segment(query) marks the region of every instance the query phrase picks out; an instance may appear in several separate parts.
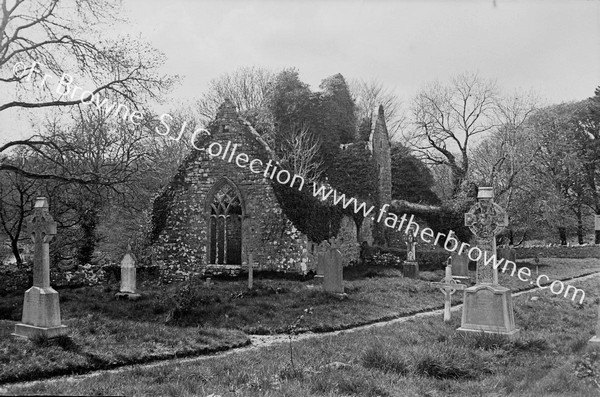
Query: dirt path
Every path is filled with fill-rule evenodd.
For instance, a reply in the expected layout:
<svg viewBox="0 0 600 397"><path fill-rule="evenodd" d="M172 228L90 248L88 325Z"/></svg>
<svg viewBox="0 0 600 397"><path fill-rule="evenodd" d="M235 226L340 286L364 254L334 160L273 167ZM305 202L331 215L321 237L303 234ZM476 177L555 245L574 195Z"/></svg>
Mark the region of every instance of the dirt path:
<svg viewBox="0 0 600 397"><path fill-rule="evenodd" d="M290 338L286 335L250 335L251 345L214 354L188 358L174 359L167 360L146 364L137 364L118 368L110 370L99 370L80 375L62 376L48 379L11 384L0 387L0 394L10 393L10 389L18 387L29 386L41 383L48 383L61 381L74 382L106 373L117 373L129 371L135 368L140 368L144 369L158 367L173 364L177 364L198 362L216 357L225 357L232 354L237 354L288 342ZM361 331L384 326L405 322L414 319L439 315L441 320L443 309L437 309L395 319L365 325L343 330L319 333L307 332L294 337L294 341L335 336L342 333L347 333ZM592 274L561 280L566 284L583 281L600 276L600 271ZM539 291L538 287L528 290L512 293L513 298L514 297ZM462 308L462 304L453 305L450 311L455 312Z"/></svg>

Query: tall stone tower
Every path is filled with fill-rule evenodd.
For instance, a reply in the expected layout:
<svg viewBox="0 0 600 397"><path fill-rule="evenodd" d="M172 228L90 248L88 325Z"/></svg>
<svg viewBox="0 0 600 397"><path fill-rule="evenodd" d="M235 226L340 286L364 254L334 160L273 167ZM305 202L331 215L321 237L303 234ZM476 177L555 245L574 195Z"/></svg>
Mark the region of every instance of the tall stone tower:
<svg viewBox="0 0 600 397"><path fill-rule="evenodd" d="M373 157L377 165L378 174L377 197L377 205L379 209L385 204L391 204L391 198L392 183L391 178L391 146L385 121L383 105L380 105L376 122L370 140ZM390 239L389 232L392 231L383 224L384 216L380 223L374 222L373 233L374 243L383 246L388 246Z"/></svg>

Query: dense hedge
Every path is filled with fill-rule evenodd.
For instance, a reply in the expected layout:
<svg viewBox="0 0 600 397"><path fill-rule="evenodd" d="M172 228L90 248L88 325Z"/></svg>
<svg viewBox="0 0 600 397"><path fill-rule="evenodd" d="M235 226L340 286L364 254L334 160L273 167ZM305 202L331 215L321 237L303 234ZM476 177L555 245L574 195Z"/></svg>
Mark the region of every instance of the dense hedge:
<svg viewBox="0 0 600 397"><path fill-rule="evenodd" d="M387 248L369 247L365 257L365 261L367 264L387 266L400 266L404 260L406 260L407 254L406 250L391 248ZM447 258L451 255L447 252L443 251L416 251L416 258L419 263L419 271L433 271L445 268Z"/></svg>
<svg viewBox="0 0 600 397"><path fill-rule="evenodd" d="M534 258L538 253L543 257L566 258L600 258L600 246L596 245L597 246L580 246L570 247L564 246L542 247L538 247L516 248L517 258L521 259L524 258Z"/></svg>
<svg viewBox="0 0 600 397"><path fill-rule="evenodd" d="M272 181L272 186L276 197L281 207L283 212L292 223L313 242L317 243L335 236L338 234L343 216L343 211L338 207L329 205L314 197L306 189L301 191Z"/></svg>
<svg viewBox="0 0 600 397"><path fill-rule="evenodd" d="M115 264L113 265L97 266L89 265L77 266L73 269L67 270L58 269L53 267L50 273L52 288L73 288L96 285L101 283L110 282L120 282L120 265ZM4 296L11 293L18 292L24 292L32 286L33 282L31 265L25 264L21 266L11 265L0 265L0 296ZM141 266L136 268L137 284L146 281L158 281L159 277L159 270L157 266Z"/></svg>

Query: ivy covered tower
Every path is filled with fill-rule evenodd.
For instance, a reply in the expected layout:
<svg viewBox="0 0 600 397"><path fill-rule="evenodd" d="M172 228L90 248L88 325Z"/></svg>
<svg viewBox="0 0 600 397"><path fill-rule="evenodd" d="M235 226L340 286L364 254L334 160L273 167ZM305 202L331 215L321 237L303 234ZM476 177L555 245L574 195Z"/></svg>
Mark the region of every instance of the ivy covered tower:
<svg viewBox="0 0 600 397"><path fill-rule="evenodd" d="M385 121L383 105L379 105L378 116L372 133L370 137L370 142L373 158L377 166L377 173L378 177L376 205L379 209L385 204L391 204L391 198L392 183L391 174L391 146ZM389 233L391 229L386 227L382 222L374 222L373 233L374 244L388 247L390 239Z"/></svg>

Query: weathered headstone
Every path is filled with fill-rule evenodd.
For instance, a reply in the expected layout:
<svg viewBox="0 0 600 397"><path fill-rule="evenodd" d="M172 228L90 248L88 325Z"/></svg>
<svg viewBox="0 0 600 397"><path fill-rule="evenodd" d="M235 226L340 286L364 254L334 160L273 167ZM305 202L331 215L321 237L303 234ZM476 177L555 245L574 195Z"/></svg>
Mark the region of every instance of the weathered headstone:
<svg viewBox="0 0 600 397"><path fill-rule="evenodd" d="M466 287L466 285L460 283L453 278L452 269L452 259L448 258L448 263L445 270L445 277L439 282L434 282L430 283L430 286L439 287L443 294L445 298L444 313L444 322L449 322L451 319L451 296L458 290L464 290Z"/></svg>
<svg viewBox="0 0 600 397"><path fill-rule="evenodd" d="M50 214L47 199L43 197L38 197L34 205L33 213L27 220L28 230L34 245L33 286L25 292L23 307L22 322L15 325L14 336L29 338L37 337L54 338L67 334L67 327L61 323L58 293L50 285L50 268L49 243L56 233L56 224Z"/></svg>
<svg viewBox="0 0 600 397"><path fill-rule="evenodd" d="M319 256L319 266L323 272L322 279L323 291L338 294L344 294L343 279L343 261L341 253L338 248L341 246L341 240L333 238L328 241L324 241L320 246L322 250L321 254Z"/></svg>
<svg viewBox="0 0 600 397"><path fill-rule="evenodd" d="M468 266L470 262L468 256L463 252L460 256L456 253L452 253L451 257L453 273L454 278L469 279L469 273Z"/></svg>
<svg viewBox="0 0 600 397"><path fill-rule="evenodd" d="M589 342L590 343L595 344L600 343L600 304L598 307L598 319L596 327L596 332L595 336L590 339Z"/></svg>
<svg viewBox="0 0 600 397"><path fill-rule="evenodd" d="M140 298L140 294L137 293L136 280L136 259L131 251L131 247L128 243L127 251L123 258L121 262L121 275L120 290L116 295L117 297L126 298L133 300Z"/></svg>
<svg viewBox="0 0 600 397"><path fill-rule="evenodd" d="M506 212L497 204L493 202L494 193L492 187L479 187L478 201L465 216L465 223L475 235L478 247L482 252L477 263L476 285L464 290L464 303L460 331L493 333L513 337L520 331L515 328L511 293L509 288L498 285L498 270L485 265L483 252L487 252L488 257L496 252L495 236L509 224Z"/></svg>
<svg viewBox="0 0 600 397"><path fill-rule="evenodd" d="M343 278L343 272L342 255L338 249L333 247L327 251L324 256L324 260L326 264L324 271L323 290L327 292L342 294L344 293Z"/></svg>
<svg viewBox="0 0 600 397"><path fill-rule="evenodd" d="M251 252L248 256L248 289L250 289L250 291L253 287L253 264L254 266L253 259L253 255Z"/></svg>
<svg viewBox="0 0 600 397"><path fill-rule="evenodd" d="M314 283L317 284L322 284L323 282L324 275L326 264L325 252L320 251L317 255L317 263L316 274L313 279Z"/></svg>
<svg viewBox="0 0 600 397"><path fill-rule="evenodd" d="M468 257L466 252L461 252L460 256L457 252L452 252L451 256L452 272L453 278L462 280L466 280L470 279L468 266L470 261ZM450 230L449 235L451 238L456 238L454 231Z"/></svg>
<svg viewBox="0 0 600 397"><path fill-rule="evenodd" d="M496 255L498 260L503 259L506 261L511 261L515 263L516 263L517 258L516 251L514 248L508 247L497 248L497 255Z"/></svg>
<svg viewBox="0 0 600 397"><path fill-rule="evenodd" d="M419 278L419 271L418 262L416 259L416 242L413 233L409 230L407 234L406 244L407 246L407 259L403 263L402 271L404 277L413 278Z"/></svg>

